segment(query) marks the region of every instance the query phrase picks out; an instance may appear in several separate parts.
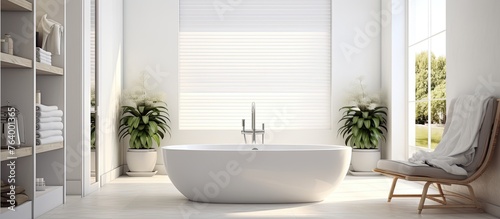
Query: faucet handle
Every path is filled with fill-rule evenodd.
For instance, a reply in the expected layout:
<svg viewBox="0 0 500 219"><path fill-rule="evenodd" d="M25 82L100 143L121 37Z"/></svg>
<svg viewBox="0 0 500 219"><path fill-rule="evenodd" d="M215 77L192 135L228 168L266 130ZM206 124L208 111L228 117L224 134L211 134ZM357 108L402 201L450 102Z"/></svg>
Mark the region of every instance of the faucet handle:
<svg viewBox="0 0 500 219"><path fill-rule="evenodd" d="M242 123L243 131L245 130L245 119L242 119Z"/></svg>
<svg viewBox="0 0 500 219"><path fill-rule="evenodd" d="M264 144L265 134L265 126L263 122L262 124L262 144Z"/></svg>

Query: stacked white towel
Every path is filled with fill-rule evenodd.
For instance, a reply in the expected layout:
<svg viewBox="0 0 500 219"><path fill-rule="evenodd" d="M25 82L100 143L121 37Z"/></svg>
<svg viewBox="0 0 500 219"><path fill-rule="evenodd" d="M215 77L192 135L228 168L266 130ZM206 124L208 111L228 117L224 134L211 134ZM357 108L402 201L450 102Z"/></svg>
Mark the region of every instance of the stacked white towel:
<svg viewBox="0 0 500 219"><path fill-rule="evenodd" d="M63 111L59 110L57 106L46 106L41 104L37 104L36 109L36 141L37 145L49 144L63 141L63 133L62 131L64 126L62 121Z"/></svg>
<svg viewBox="0 0 500 219"><path fill-rule="evenodd" d="M43 63L45 64L52 65L51 59L52 53L44 50L38 47L37 46L36 53L36 58L37 62Z"/></svg>

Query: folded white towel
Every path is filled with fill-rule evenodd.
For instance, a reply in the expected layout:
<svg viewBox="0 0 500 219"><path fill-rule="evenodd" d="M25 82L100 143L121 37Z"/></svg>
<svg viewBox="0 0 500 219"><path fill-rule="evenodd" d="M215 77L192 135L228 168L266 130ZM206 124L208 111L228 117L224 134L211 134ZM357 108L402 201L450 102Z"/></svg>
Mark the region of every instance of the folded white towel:
<svg viewBox="0 0 500 219"><path fill-rule="evenodd" d="M40 53L36 53L36 57L39 58L44 58L51 59L52 56L47 54Z"/></svg>
<svg viewBox="0 0 500 219"><path fill-rule="evenodd" d="M45 54L49 55L53 54L51 52L44 50L39 47L37 47L36 52Z"/></svg>
<svg viewBox="0 0 500 219"><path fill-rule="evenodd" d="M41 57L36 57L36 60L39 61L51 62L52 61L51 58Z"/></svg>
<svg viewBox="0 0 500 219"><path fill-rule="evenodd" d="M60 130L48 130L44 131L37 131L36 133L36 137L39 138L45 138L55 136L62 136L63 132Z"/></svg>
<svg viewBox="0 0 500 219"><path fill-rule="evenodd" d="M48 57L52 57L52 55L50 54L39 52L37 51L36 53L37 57L42 57L40 56Z"/></svg>
<svg viewBox="0 0 500 219"><path fill-rule="evenodd" d="M63 115L63 111L59 110L54 110L56 111L41 112L37 112L37 117L41 118L48 117L62 117Z"/></svg>
<svg viewBox="0 0 500 219"><path fill-rule="evenodd" d="M36 140L36 144L39 145L54 143L58 142L62 142L64 140L63 137L64 136L51 136L53 137L43 138L37 138Z"/></svg>
<svg viewBox="0 0 500 219"><path fill-rule="evenodd" d="M37 123L41 123L54 122L62 122L62 117L43 117L41 118L37 117L36 120Z"/></svg>
<svg viewBox="0 0 500 219"><path fill-rule="evenodd" d="M52 63L52 60L51 59L39 58L37 56L36 60L37 62L46 63Z"/></svg>
<svg viewBox="0 0 500 219"><path fill-rule="evenodd" d="M40 63L42 63L48 65L52 65L52 63L47 61L41 60L36 60Z"/></svg>
<svg viewBox="0 0 500 219"><path fill-rule="evenodd" d="M41 49L43 48L38 47L36 48L37 52L44 54L51 55L52 55L52 53L48 51Z"/></svg>
<svg viewBox="0 0 500 219"><path fill-rule="evenodd" d="M58 107L56 106L48 106L40 104L37 104L36 107L36 111L46 112L49 111L53 111L58 110Z"/></svg>
<svg viewBox="0 0 500 219"><path fill-rule="evenodd" d="M36 130L40 131L51 130L62 130L63 128L64 127L62 122L51 122L47 123L37 123L36 126Z"/></svg>
<svg viewBox="0 0 500 219"><path fill-rule="evenodd" d="M36 57L37 59L50 60L48 61L52 60L52 56L48 55L40 54L36 54Z"/></svg>

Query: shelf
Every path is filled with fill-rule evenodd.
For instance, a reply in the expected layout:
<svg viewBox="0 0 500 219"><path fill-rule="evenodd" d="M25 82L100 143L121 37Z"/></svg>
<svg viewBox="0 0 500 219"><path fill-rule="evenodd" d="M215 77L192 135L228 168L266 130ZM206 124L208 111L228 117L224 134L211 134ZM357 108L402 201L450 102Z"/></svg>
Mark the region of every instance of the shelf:
<svg viewBox="0 0 500 219"><path fill-rule="evenodd" d="M3 161L13 159L8 157L15 157L19 158L28 156L32 155L32 147L30 146L23 146L15 150L15 154L14 155L10 155L8 149L1 149L1 152L0 161Z"/></svg>
<svg viewBox="0 0 500 219"><path fill-rule="evenodd" d="M58 76L62 76L64 73L64 69L59 67L53 66L38 62L36 62L36 74L39 75L47 75Z"/></svg>
<svg viewBox="0 0 500 219"><path fill-rule="evenodd" d="M16 211L12 211L5 207L0 208L0 218L4 219L13 218L31 218L32 205L32 201L28 201L16 207L15 208Z"/></svg>
<svg viewBox="0 0 500 219"><path fill-rule="evenodd" d="M39 198L47 194L49 194L55 192L56 192L60 189L62 189L62 186L46 186L44 191L36 191L35 197L38 198Z"/></svg>
<svg viewBox="0 0 500 219"><path fill-rule="evenodd" d="M32 8L32 3L29 2L25 0L1 0L1 5L0 3L1 9L1 11L16 11L31 12L33 7Z"/></svg>
<svg viewBox="0 0 500 219"><path fill-rule="evenodd" d="M32 60L21 57L8 54L4 53L0 53L1 65L2 68L32 68Z"/></svg>
<svg viewBox="0 0 500 219"><path fill-rule="evenodd" d="M64 147L64 143L62 142L58 142L56 143L40 145L37 145L36 148L36 152L37 154L46 152L55 150L60 149Z"/></svg>
<svg viewBox="0 0 500 219"><path fill-rule="evenodd" d="M34 217L36 218L57 207L58 206L63 204L63 196L64 198L63 186L46 186L46 190L44 191L37 191L35 192L35 196Z"/></svg>

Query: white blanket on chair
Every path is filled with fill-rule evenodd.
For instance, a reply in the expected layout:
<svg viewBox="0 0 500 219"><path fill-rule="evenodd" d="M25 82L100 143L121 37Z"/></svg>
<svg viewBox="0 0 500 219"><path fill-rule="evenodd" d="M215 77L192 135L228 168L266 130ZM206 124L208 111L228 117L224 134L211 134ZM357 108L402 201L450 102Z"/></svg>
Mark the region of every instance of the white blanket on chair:
<svg viewBox="0 0 500 219"><path fill-rule="evenodd" d="M455 102L453 114L447 130L441 141L433 152L417 151L408 161L415 163L427 164L431 166L437 167L442 169L449 173L457 175L467 175L466 170L460 166L468 166L473 160L478 141L479 130L484 118L484 113L489 97L487 96L476 96L471 95L459 97Z"/></svg>

